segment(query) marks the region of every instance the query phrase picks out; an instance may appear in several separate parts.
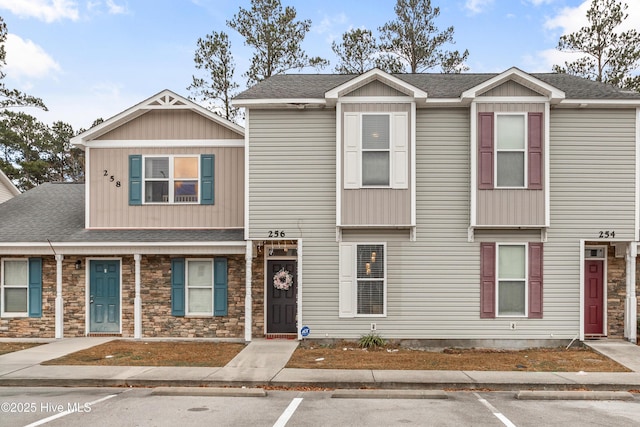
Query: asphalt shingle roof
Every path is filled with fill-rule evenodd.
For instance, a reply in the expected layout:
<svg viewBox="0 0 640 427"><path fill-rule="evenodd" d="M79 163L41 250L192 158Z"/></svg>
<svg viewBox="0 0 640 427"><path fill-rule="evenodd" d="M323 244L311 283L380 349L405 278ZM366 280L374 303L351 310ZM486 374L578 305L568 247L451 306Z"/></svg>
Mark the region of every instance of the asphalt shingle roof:
<svg viewBox="0 0 640 427"><path fill-rule="evenodd" d="M258 99L312 98L324 98L326 92L339 86L358 76L356 75L304 74L284 74L270 77L238 95L235 99L239 100ZM424 73L422 74L394 74L394 76L428 93L429 98L459 98L463 92L476 86L498 75L499 74L432 74ZM640 99L640 93L620 89L614 86L566 74L548 73L531 73L532 76L565 92L566 99Z"/></svg>
<svg viewBox="0 0 640 427"><path fill-rule="evenodd" d="M0 243L27 242L35 243L54 242L106 242L110 243L127 242L212 242L230 241L239 242L244 241L244 234L242 229L225 230L197 229L182 230L168 229L155 230L139 229L115 230L88 230L84 229L85 203L85 185L74 183L45 183L11 199L0 205Z"/></svg>

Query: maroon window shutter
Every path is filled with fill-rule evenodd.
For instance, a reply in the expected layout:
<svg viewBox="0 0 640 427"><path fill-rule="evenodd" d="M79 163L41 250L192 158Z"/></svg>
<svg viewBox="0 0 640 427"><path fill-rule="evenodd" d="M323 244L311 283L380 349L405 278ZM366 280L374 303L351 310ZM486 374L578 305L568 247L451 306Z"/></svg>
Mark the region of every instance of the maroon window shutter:
<svg viewBox="0 0 640 427"><path fill-rule="evenodd" d="M528 189L539 190L543 189L543 113L528 113Z"/></svg>
<svg viewBox="0 0 640 427"><path fill-rule="evenodd" d="M494 189L493 181L494 171L493 173L494 161L494 113L478 113L478 189Z"/></svg>
<svg viewBox="0 0 640 427"><path fill-rule="evenodd" d="M528 318L543 318L543 243L529 243L529 275L528 279L529 283L529 309Z"/></svg>
<svg viewBox="0 0 640 427"><path fill-rule="evenodd" d="M480 278L481 282L480 295L480 318L495 318L495 292L496 282L495 265L496 247L495 243L481 243L480 248L480 271Z"/></svg>

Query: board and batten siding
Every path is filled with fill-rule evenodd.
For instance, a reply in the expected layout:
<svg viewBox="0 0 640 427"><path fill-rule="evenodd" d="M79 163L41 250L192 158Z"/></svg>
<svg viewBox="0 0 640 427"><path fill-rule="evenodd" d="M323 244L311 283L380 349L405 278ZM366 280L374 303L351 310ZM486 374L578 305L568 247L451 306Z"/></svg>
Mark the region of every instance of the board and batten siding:
<svg viewBox="0 0 640 427"><path fill-rule="evenodd" d="M97 140L161 140L194 139L234 139L243 140L244 136L193 111L185 110L156 109L148 112L100 136Z"/></svg>
<svg viewBox="0 0 640 427"><path fill-rule="evenodd" d="M481 97L504 96L543 96L534 90L524 86L512 80L510 80L486 91L479 95Z"/></svg>
<svg viewBox="0 0 640 427"><path fill-rule="evenodd" d="M476 225L481 226L545 226L545 190L515 189L503 189L495 188L490 190L477 189L477 214ZM529 112L544 113L545 107L544 103L486 103L478 102L477 107L478 113L491 112L505 112L514 113L521 112L525 113ZM543 166L543 183L545 171ZM542 136L544 139L544 128Z"/></svg>
<svg viewBox="0 0 640 427"><path fill-rule="evenodd" d="M384 225L391 226L407 226L411 224L411 194L410 189L372 188L350 189L342 188L342 201L341 224L345 226L373 225L378 226ZM343 113L385 113L400 112L407 113L408 122L407 137L409 142L411 138L411 105L407 103L346 103L341 105ZM342 123L343 145L342 149L344 153L345 132L344 127L345 120L343 118ZM344 171L344 155L340 169L342 176L342 182L345 182ZM409 163L408 168L408 180L410 183L413 172ZM409 143L407 157L411 159L411 148ZM383 88L388 88L388 86L378 83Z"/></svg>
<svg viewBox="0 0 640 427"><path fill-rule="evenodd" d="M182 147L176 148L90 148L90 174L89 178L90 192L90 228L240 228L244 226L244 148L240 147ZM215 154L214 172L215 205L184 204L148 205L130 206L128 197L129 155L199 155L202 154ZM115 185L116 181L120 181L120 188ZM110 176L114 176L114 182L110 182ZM107 171L106 178L103 171Z"/></svg>
<svg viewBox="0 0 640 427"><path fill-rule="evenodd" d="M346 97L373 96L407 96L406 94L381 82L377 80L374 80L344 95Z"/></svg>

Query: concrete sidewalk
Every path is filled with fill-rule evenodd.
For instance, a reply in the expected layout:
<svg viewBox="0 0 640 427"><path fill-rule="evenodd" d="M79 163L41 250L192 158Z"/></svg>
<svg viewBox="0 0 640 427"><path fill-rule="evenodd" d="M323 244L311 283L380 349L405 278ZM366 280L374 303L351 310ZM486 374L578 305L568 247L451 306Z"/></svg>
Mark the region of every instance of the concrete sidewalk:
<svg viewBox="0 0 640 427"><path fill-rule="evenodd" d="M46 366L39 363L73 352L109 341L114 338L70 338L52 342L48 344L0 356L0 386L169 386L178 387L257 386L314 387L352 389L361 387L384 389L478 389L505 390L625 390L640 389L640 347L627 342L611 340L587 341L587 345L633 370L628 373L540 372L450 371L421 371L301 369L292 369L284 367L298 345L298 341L280 340L254 340L249 345L224 367L186 367Z"/></svg>

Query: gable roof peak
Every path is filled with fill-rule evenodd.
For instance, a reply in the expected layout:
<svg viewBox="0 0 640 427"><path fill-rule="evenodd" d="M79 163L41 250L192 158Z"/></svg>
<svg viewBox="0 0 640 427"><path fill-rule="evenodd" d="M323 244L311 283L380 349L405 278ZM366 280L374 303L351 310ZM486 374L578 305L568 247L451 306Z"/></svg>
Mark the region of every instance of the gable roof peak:
<svg viewBox="0 0 640 427"><path fill-rule="evenodd" d="M328 104L335 104L338 98L373 81L379 81L417 100L426 100L427 96L427 92L401 79L394 75L388 73L377 68L374 68L349 80L330 90L325 93L325 98Z"/></svg>
<svg viewBox="0 0 640 427"><path fill-rule="evenodd" d="M513 81L535 91L543 94L548 97L552 103L557 103L566 98L565 92L516 67L511 67L505 71L465 91L461 95L461 100L468 101L474 99L479 95L508 81Z"/></svg>
<svg viewBox="0 0 640 427"><path fill-rule="evenodd" d="M71 144L76 146L83 147L89 142L126 123L154 109L178 109L191 110L237 133L244 135L244 128L226 119L190 100L168 89L164 89L156 94L78 135L70 139Z"/></svg>

